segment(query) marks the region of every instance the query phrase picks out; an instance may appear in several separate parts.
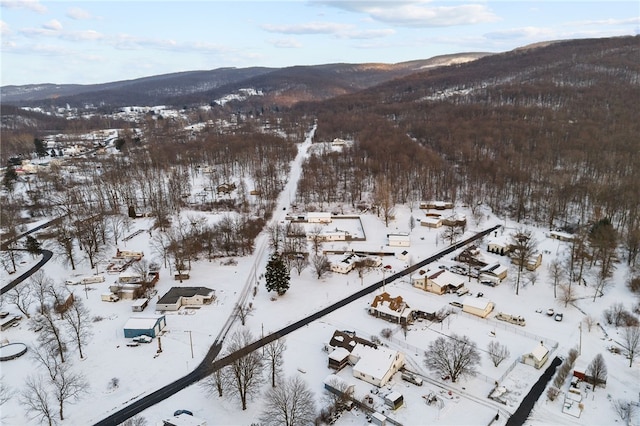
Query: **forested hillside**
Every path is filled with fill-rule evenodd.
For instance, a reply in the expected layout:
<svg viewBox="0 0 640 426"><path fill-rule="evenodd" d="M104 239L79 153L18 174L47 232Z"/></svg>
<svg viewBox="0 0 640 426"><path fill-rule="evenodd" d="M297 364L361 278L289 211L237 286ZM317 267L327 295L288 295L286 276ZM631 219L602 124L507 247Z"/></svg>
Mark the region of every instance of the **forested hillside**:
<svg viewBox="0 0 640 426"><path fill-rule="evenodd" d="M308 202L325 203L336 202L357 203L365 193L388 194L396 203L412 203L433 198L461 201L473 207L482 202L488 204L497 213L517 220L544 223L550 228L580 225L605 217L611 218L628 250L635 256L639 247L640 163L640 126L637 113L640 94L640 46L638 37L557 42L544 47L519 50L483 58L471 63L420 73L365 91L318 104L299 105L297 113L317 115L319 125L315 141L330 141L334 138L354 139L355 143L340 153L328 151L309 158L299 190L300 197Z"/></svg>

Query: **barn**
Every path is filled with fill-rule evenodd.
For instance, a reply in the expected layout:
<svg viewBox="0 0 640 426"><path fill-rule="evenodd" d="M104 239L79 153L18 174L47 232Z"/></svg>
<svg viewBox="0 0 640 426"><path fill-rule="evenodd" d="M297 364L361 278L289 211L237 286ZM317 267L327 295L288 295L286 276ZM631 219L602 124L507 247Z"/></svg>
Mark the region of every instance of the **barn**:
<svg viewBox="0 0 640 426"><path fill-rule="evenodd" d="M164 315L152 315L154 316L135 317L131 317L126 323L124 327L124 338L132 338L144 335L151 337L156 337L159 333L166 325L166 319Z"/></svg>

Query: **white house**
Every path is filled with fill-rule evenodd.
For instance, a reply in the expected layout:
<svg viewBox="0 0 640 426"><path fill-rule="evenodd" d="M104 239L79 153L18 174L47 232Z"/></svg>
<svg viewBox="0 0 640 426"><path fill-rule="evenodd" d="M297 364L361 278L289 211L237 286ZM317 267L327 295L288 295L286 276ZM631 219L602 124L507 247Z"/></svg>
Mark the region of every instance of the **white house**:
<svg viewBox="0 0 640 426"><path fill-rule="evenodd" d="M383 386L405 365L405 357L403 353L374 343L356 336L355 333L336 330L329 343L324 346L329 352L329 367L338 370L348 365L353 365L353 376L379 387Z"/></svg>
<svg viewBox="0 0 640 426"><path fill-rule="evenodd" d="M369 346L357 344L351 353L350 358L354 358L357 360L353 366L353 375L357 378L374 385L380 387L384 386L392 377L397 372L405 365L405 358L404 354L398 351L379 345L375 348Z"/></svg>
<svg viewBox="0 0 640 426"><path fill-rule="evenodd" d="M510 244L510 238L506 236L502 236L498 237L496 236L488 240L487 251L497 254L503 255L507 254L510 250L511 245Z"/></svg>
<svg viewBox="0 0 640 426"><path fill-rule="evenodd" d="M331 213L329 212L307 212L307 222L310 223L331 223L332 219L331 218Z"/></svg>
<svg viewBox="0 0 640 426"><path fill-rule="evenodd" d="M394 234L387 234L388 242L389 247L410 247L410 237L408 233L396 233Z"/></svg>
<svg viewBox="0 0 640 426"><path fill-rule="evenodd" d="M544 345L541 341L530 353L523 355L522 359L522 363L533 366L537 369L540 369L547 362L549 355L549 351Z"/></svg>
<svg viewBox="0 0 640 426"><path fill-rule="evenodd" d="M190 305L196 305L198 306L210 303L215 299L214 290L204 287L172 287L165 295L160 298L156 304L156 311L177 311L181 306Z"/></svg>
<svg viewBox="0 0 640 426"><path fill-rule="evenodd" d="M330 267L331 271L343 274L347 274L355 268L355 263L359 258L354 254L352 253L347 255L341 259L337 258L331 261Z"/></svg>

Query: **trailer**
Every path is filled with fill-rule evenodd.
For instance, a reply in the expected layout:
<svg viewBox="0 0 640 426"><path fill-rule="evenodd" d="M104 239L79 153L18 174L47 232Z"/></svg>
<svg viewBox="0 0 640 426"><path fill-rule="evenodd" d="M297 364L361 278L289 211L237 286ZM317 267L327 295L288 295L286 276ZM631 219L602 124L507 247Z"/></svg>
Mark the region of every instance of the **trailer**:
<svg viewBox="0 0 640 426"><path fill-rule="evenodd" d="M500 312L496 315L495 319L507 322L521 326L525 326L526 322L524 318L520 316L508 314L506 313Z"/></svg>
<svg viewBox="0 0 640 426"><path fill-rule="evenodd" d="M119 300L119 296L115 294L111 293L103 293L101 296L101 300L103 301L112 302L116 302Z"/></svg>

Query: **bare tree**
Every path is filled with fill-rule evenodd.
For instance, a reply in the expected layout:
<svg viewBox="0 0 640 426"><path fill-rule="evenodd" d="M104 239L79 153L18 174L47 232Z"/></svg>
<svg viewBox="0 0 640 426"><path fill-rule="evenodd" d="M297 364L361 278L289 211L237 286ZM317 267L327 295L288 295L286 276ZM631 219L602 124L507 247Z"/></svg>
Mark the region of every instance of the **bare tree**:
<svg viewBox="0 0 640 426"><path fill-rule="evenodd" d="M308 257L308 253L306 252L297 252L292 262L293 266L296 270L298 273L299 276L303 270L309 265Z"/></svg>
<svg viewBox="0 0 640 426"><path fill-rule="evenodd" d="M328 259L325 255L320 256L313 256L312 260L312 264L318 280L327 272L330 271L331 265Z"/></svg>
<svg viewBox="0 0 640 426"><path fill-rule="evenodd" d="M283 242L285 238L286 231L284 226L278 223L273 223L275 224L268 225L266 229L269 237L268 241L270 250L273 252L279 252L282 247Z"/></svg>
<svg viewBox="0 0 640 426"><path fill-rule="evenodd" d="M164 232L160 231L155 233L150 242L152 250L157 254L162 257L164 264L165 269L168 267L169 253L169 249L171 245L171 240L169 236Z"/></svg>
<svg viewBox="0 0 640 426"><path fill-rule="evenodd" d="M11 399L12 395L12 393L11 389L7 384L3 377L0 376L0 406L7 402L7 401Z"/></svg>
<svg viewBox="0 0 640 426"><path fill-rule="evenodd" d="M130 227L131 220L127 215L116 214L109 217L106 222L106 226L114 240L114 244L117 246L120 240L125 234Z"/></svg>
<svg viewBox="0 0 640 426"><path fill-rule="evenodd" d="M49 399L49 392L42 376L28 376L25 381L23 390L19 396L19 403L26 407L27 416L32 420L37 419L40 424L47 424L50 426L56 425L54 410Z"/></svg>
<svg viewBox="0 0 640 426"><path fill-rule="evenodd" d="M250 315L253 310L253 306L251 302L250 303L246 305L242 305L238 306L237 311L238 318L241 320L241 324L244 326L246 322L247 317Z"/></svg>
<svg viewBox="0 0 640 426"><path fill-rule="evenodd" d="M346 381L343 380L338 377L333 377L328 380L327 384L338 392L337 393L326 391L325 396L326 402L332 407L337 409L338 407L342 406L353 397L354 393L354 387L349 385Z"/></svg>
<svg viewBox="0 0 640 426"><path fill-rule="evenodd" d="M566 285L560 285L560 300L565 303L564 304L565 307L576 299L574 288L569 284Z"/></svg>
<svg viewBox="0 0 640 426"><path fill-rule="evenodd" d="M618 399L613 402L613 406L615 411L618 415L627 425L631 425L633 420L638 412L638 406L636 402L632 401Z"/></svg>
<svg viewBox="0 0 640 426"><path fill-rule="evenodd" d="M480 355L475 342L470 341L467 336L460 336L453 334L449 337L440 337L431 343L425 353L424 365L430 370L450 377L452 382L456 382L459 377L467 375L475 375L475 370L480 361Z"/></svg>
<svg viewBox="0 0 640 426"><path fill-rule="evenodd" d="M308 234L308 239L311 241L315 256L318 256L318 254L322 245L323 240L322 235L322 227L319 225L315 225Z"/></svg>
<svg viewBox="0 0 640 426"><path fill-rule="evenodd" d="M621 345L625 352L625 354L629 360L629 367L632 367L634 359L638 354L638 350L640 350L640 326L632 326L630 327L625 327L622 336L622 341Z"/></svg>
<svg viewBox="0 0 640 426"><path fill-rule="evenodd" d="M607 369L606 364L604 358L601 354L597 354L587 367L586 374L590 383L592 384L594 392L597 386L602 383L606 383L607 375Z"/></svg>
<svg viewBox="0 0 640 426"><path fill-rule="evenodd" d="M28 285L19 285L15 287L7 293L6 298L7 303L15 305L22 314L26 316L27 319L31 318L29 310L34 300L33 295L31 291L31 287L27 284Z"/></svg>
<svg viewBox="0 0 640 426"><path fill-rule="evenodd" d="M517 265L516 288L516 295L518 295L519 291L521 275L531 257L534 256L537 250L537 243L531 231L523 229L519 229L511 238L511 255L512 261Z"/></svg>
<svg viewBox="0 0 640 426"><path fill-rule="evenodd" d="M504 360L510 356L510 352L506 346L501 344L496 341L491 341L488 345L487 351L495 367L498 367L500 363Z"/></svg>
<svg viewBox="0 0 640 426"><path fill-rule="evenodd" d="M283 359L283 355L286 349L286 343L284 339L277 339L264 346L264 352L265 360L269 366L272 387L276 387L276 380L282 371Z"/></svg>
<svg viewBox="0 0 640 426"><path fill-rule="evenodd" d="M549 273L553 280L554 299L557 297L557 287L560 281L565 278L565 271L561 263L558 259L554 259L548 266Z"/></svg>
<svg viewBox="0 0 640 426"><path fill-rule="evenodd" d="M449 243L449 245L453 245L458 239L460 237L464 234L465 226L457 223L451 222L444 225L444 229L441 234L442 240Z"/></svg>
<svg viewBox="0 0 640 426"><path fill-rule="evenodd" d="M286 426L309 425L314 424L315 412L315 406L313 393L303 379L296 375L295 377L286 379L282 386L270 388L265 395L265 405L260 418L263 425L270 426L277 426L282 425Z"/></svg>
<svg viewBox="0 0 640 426"><path fill-rule="evenodd" d="M128 419L124 422L117 426L147 426L148 422L145 417L139 416L137 415L133 417Z"/></svg>
<svg viewBox="0 0 640 426"><path fill-rule="evenodd" d="M89 311L81 299L76 299L70 307L63 314L64 319L66 322L67 329L71 334L78 349L81 360L84 357L82 350L83 347L92 334L91 329L91 316Z"/></svg>
<svg viewBox="0 0 640 426"><path fill-rule="evenodd" d="M375 190L373 196L373 202L376 206L378 214L382 214L385 223L385 227L388 227L389 222L394 216L395 212L395 208L392 195L392 186L388 180L384 179L375 186Z"/></svg>
<svg viewBox="0 0 640 426"><path fill-rule="evenodd" d="M229 371L229 395L239 396L243 410L247 409L247 398L257 394L263 381L261 374L263 370L263 359L260 351L254 351L236 359L227 367ZM243 329L235 332L231 337L227 350L227 354L231 354L242 349L254 341L251 331Z"/></svg>
<svg viewBox="0 0 640 426"><path fill-rule="evenodd" d="M58 403L59 415L60 420L64 420L64 407L65 403L71 403L79 400L82 395L88 391L88 384L83 375L72 371L70 365L66 364L58 364L57 373L51 381L54 396Z"/></svg>
<svg viewBox="0 0 640 426"><path fill-rule="evenodd" d="M55 228L55 233L54 242L64 256L64 261L71 266L72 270L76 269L74 254L74 232L72 228L68 223L68 220L63 219L58 222Z"/></svg>
<svg viewBox="0 0 640 426"><path fill-rule="evenodd" d="M587 315L583 320L583 321L586 326L588 331L591 332L592 329L595 324L596 326L597 321L596 320L593 316L589 315Z"/></svg>

